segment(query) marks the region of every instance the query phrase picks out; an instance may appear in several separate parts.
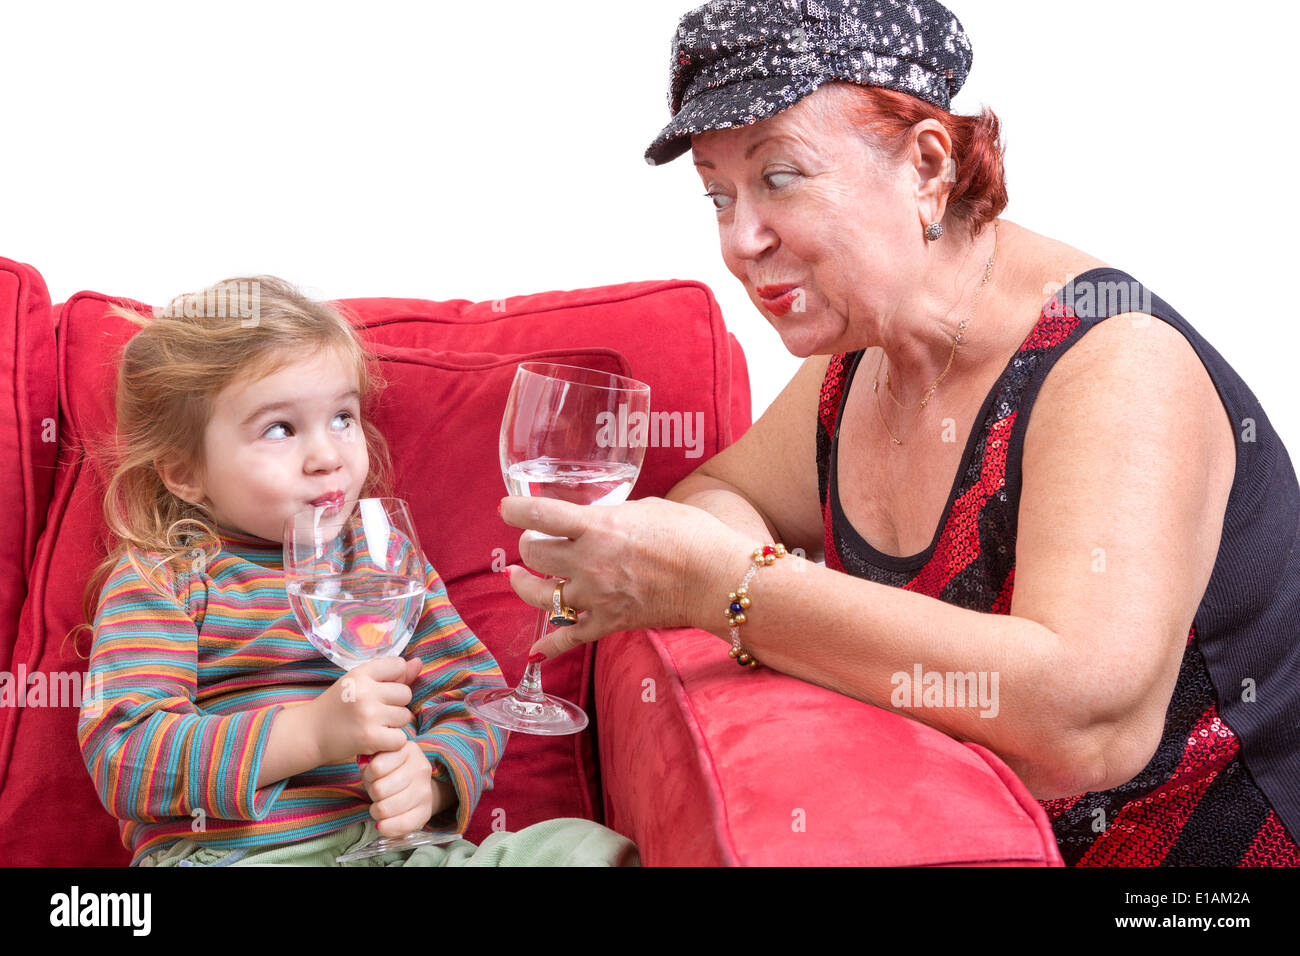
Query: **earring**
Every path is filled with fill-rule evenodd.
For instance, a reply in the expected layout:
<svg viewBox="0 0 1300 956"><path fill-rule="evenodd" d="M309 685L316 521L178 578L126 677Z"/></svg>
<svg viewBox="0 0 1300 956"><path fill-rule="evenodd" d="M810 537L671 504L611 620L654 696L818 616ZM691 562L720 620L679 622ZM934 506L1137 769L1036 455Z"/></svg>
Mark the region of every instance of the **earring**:
<svg viewBox="0 0 1300 956"><path fill-rule="evenodd" d="M929 224L925 231L925 237L930 241L937 241L943 234L943 226L938 222L934 222Z"/></svg>

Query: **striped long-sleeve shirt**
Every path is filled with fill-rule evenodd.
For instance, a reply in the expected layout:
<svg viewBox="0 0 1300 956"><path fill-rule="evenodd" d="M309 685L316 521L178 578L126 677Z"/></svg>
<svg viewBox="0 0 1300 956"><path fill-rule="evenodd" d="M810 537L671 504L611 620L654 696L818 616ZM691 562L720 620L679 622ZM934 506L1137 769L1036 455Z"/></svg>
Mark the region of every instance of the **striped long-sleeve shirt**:
<svg viewBox="0 0 1300 956"><path fill-rule="evenodd" d="M316 836L368 819L370 803L354 761L320 767L258 788L256 784L272 721L281 709L314 700L345 673L308 643L288 604L281 545L219 526L222 548L217 558L191 572L166 572L169 595L158 593L124 556L105 583L95 620L89 680L102 690L82 707L77 731L84 759L103 804L120 821L123 842L133 853L132 863L183 838L222 848L292 842ZM503 752L506 734L468 714L462 699L475 688L504 686L498 664L452 607L441 577L425 558L426 595L422 613L404 656L423 660L410 705L417 722L404 728L430 758L436 775L452 782L459 802L432 822L464 829ZM158 556L145 554L140 561L148 568Z"/></svg>

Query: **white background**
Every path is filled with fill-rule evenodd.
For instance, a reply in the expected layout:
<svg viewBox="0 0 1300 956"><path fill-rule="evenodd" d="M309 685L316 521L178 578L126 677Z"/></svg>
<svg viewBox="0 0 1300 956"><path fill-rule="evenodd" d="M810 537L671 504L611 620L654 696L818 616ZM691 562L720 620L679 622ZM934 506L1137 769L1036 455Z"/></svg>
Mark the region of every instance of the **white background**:
<svg viewBox="0 0 1300 956"><path fill-rule="evenodd" d="M507 2L489 3L223 3L219 5L6 3L0 9L0 86L5 102L0 254L33 264L45 277L56 303L85 288L155 302L234 274L276 273L325 298L380 295L480 299L669 277L700 279L712 287L749 358L756 418L798 367L720 260L712 208L687 156L659 169L644 164L643 150L669 117L666 102L670 38L690 0ZM1015 0L950 0L975 45L974 69L952 108L970 114L989 104L1003 120L1011 201L1005 217L1095 255L1132 274L1179 310L1244 377L1296 458L1300 451L1295 274L1297 208L1293 44L1300 21L1295 4L1089 0L1088 4Z"/></svg>

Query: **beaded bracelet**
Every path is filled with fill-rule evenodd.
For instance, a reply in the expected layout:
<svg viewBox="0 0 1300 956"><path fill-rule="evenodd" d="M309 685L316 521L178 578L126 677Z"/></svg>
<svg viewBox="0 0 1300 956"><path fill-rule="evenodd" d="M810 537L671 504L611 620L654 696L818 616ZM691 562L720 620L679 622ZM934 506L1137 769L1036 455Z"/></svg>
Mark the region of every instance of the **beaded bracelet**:
<svg viewBox="0 0 1300 956"><path fill-rule="evenodd" d="M786 550L781 542L756 548L751 556L753 563L748 569L739 587L728 595L729 604L725 613L729 626L732 647L728 655L741 666L757 667L760 662L742 647L739 638L739 626L745 624L747 619L744 611L750 607L751 601L748 592L748 587L759 567L770 565L779 558L786 556Z"/></svg>

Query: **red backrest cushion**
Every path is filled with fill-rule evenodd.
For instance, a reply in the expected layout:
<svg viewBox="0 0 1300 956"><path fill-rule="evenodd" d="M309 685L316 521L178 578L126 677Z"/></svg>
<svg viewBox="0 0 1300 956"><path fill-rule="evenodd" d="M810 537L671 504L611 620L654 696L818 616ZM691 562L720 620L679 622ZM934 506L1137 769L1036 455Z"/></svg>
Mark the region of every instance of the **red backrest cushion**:
<svg viewBox="0 0 1300 956"><path fill-rule="evenodd" d="M0 510L4 515L6 546L0 553L0 670L9 670L20 611L27 589L27 576L52 493L57 443L57 393L54 328L48 292L41 276L30 266L0 257L0 382L6 385L0 393Z"/></svg>
<svg viewBox="0 0 1300 956"><path fill-rule="evenodd" d="M363 299L344 302L385 364L382 371L390 386L373 417L390 443L398 478L396 492L411 501L427 556L447 582L450 596L468 625L498 658L508 681L520 675L536 612L521 603L497 569L518 560L518 531L501 523L495 505L505 492L496 452L501 413L516 363L531 358L622 372L651 384L653 409L699 414L704 428L697 448L650 447L634 496L661 495L696 466L726 446L749 424L748 380L743 358L706 286L667 280L522 297L495 303L437 302L403 299ZM47 532L40 543L14 657L30 671L85 671L65 635L79 620L82 586L108 544L100 516L104 477L80 460L79 435L101 434L111 427L113 362L133 327L104 313L110 298L83 292L65 304L59 327L61 453ZM62 864L124 863L116 823L100 806L76 747L76 707L43 707L0 711L0 822L0 862ZM467 836L478 842L494 827L514 830L554 816L601 817L592 730L572 737L512 736L493 789L484 795ZM546 666L546 689L589 706L593 648Z"/></svg>

